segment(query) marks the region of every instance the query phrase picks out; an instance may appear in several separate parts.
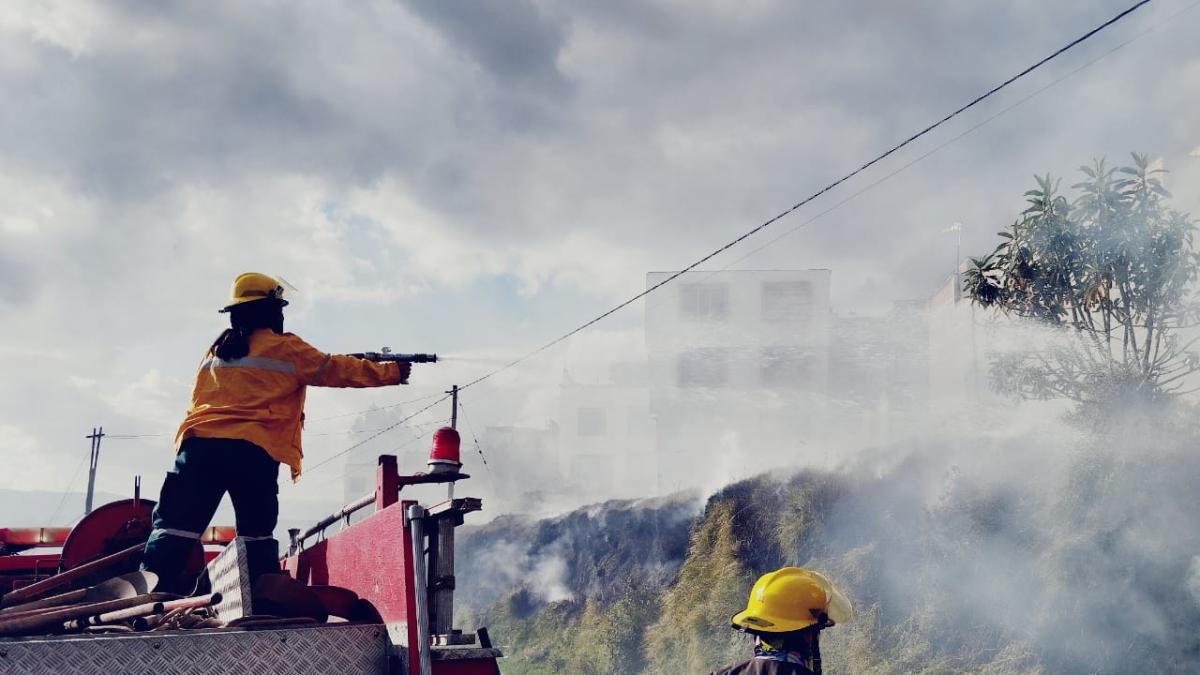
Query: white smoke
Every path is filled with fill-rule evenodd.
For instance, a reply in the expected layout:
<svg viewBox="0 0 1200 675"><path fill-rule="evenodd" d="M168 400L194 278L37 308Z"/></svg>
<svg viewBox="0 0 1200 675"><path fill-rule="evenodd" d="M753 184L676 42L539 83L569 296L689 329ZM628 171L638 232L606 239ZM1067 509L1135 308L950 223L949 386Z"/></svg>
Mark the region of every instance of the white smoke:
<svg viewBox="0 0 1200 675"><path fill-rule="evenodd" d="M548 603L574 599L574 594L570 591L565 582L566 564L564 558L554 555L540 557L534 562L530 576L530 587L542 601Z"/></svg>
<svg viewBox="0 0 1200 675"><path fill-rule="evenodd" d="M1192 559L1186 584L1186 589L1198 605L1200 605L1200 556L1194 556Z"/></svg>

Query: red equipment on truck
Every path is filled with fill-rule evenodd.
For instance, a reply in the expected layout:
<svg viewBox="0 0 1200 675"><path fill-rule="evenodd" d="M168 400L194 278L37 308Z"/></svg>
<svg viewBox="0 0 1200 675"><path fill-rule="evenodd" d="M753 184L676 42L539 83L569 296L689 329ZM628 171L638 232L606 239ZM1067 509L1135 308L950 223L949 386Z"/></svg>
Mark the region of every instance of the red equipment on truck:
<svg viewBox="0 0 1200 675"><path fill-rule="evenodd" d="M145 542L151 528L151 514L156 502L140 498L139 486L136 482L133 499L113 501L98 508L83 516L72 528L0 528L0 596L13 591L67 572ZM189 567L191 572L198 572L202 566L216 556L213 546L228 544L235 536L234 528L227 526L211 526L203 532L194 558ZM107 569L102 566L95 573L101 574Z"/></svg>
<svg viewBox="0 0 1200 675"><path fill-rule="evenodd" d="M154 615L172 603L147 595L125 601L103 603L106 613L91 617L77 604L56 611L76 617L49 636L0 637L0 671L7 673L82 673L151 672L160 675L175 673L402 673L412 675L498 675L499 650L493 648L485 629L471 635L452 628L454 580L454 531L466 514L481 509L481 499L452 497L428 508L399 496L407 485L442 483L451 485L470 476L460 472L457 432L449 427L438 431L427 474L400 475L394 455L379 456L375 489L304 531L291 531L291 544L280 566L294 581L268 575L292 584L324 604L320 612L342 618L337 624L250 616L229 621L222 614L190 625L224 625L220 627L169 630L171 614ZM21 618L52 610L17 611L23 606L11 603L8 593L0 610L0 636L6 625L22 625ZM68 544L71 537L48 529L46 535L2 530L7 541L24 542L41 536ZM233 575L238 576L236 553L241 540L237 539L208 568L209 575L226 558L233 560ZM185 605L221 607L221 594L216 592ZM62 634L69 627L118 632ZM371 506L374 511L351 525L350 515ZM325 529L338 522L347 523L339 532L325 537ZM229 584L225 578L212 580L213 589ZM28 556L0 556L0 571L9 559ZM117 555L137 550L136 544Z"/></svg>

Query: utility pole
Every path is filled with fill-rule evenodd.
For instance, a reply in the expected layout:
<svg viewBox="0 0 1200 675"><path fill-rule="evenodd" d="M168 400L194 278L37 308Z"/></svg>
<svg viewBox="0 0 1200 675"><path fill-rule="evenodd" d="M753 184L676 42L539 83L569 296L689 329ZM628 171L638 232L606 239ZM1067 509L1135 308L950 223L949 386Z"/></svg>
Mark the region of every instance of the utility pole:
<svg viewBox="0 0 1200 675"><path fill-rule="evenodd" d="M458 397L459 389L458 385L453 385L450 391L444 392L451 396L452 406L452 412L450 420L450 427L457 430Z"/></svg>
<svg viewBox="0 0 1200 675"><path fill-rule="evenodd" d="M452 411L450 421L450 428L457 430L458 399L459 389L459 385L452 385L452 389L444 393L451 395ZM455 482L451 481L447 486L447 498L452 501L454 499L455 487Z"/></svg>
<svg viewBox="0 0 1200 675"><path fill-rule="evenodd" d="M448 485L447 501L426 511L425 531L429 539L427 578L426 584L430 631L439 644L471 644L475 640L453 629L453 598L455 586L455 527L463 523L463 515L470 508L464 505L472 499L456 500L454 496L455 481L450 481ZM453 408L450 420L451 429L456 429L457 425L459 386L455 385L445 393L450 396ZM459 473L461 466L452 469Z"/></svg>
<svg viewBox="0 0 1200 675"><path fill-rule="evenodd" d="M961 235L963 227L960 222L956 222L951 226L942 232L954 232L956 236L956 250L954 268L953 274L951 276L951 282L953 285L953 298L956 303L961 300L961 281L960 277L961 263Z"/></svg>
<svg viewBox="0 0 1200 675"><path fill-rule="evenodd" d="M105 436L102 426L98 428L93 428L92 434L84 437L91 440L88 489L87 487L85 509L85 515L92 511L94 495L96 473L98 462L101 440Z"/></svg>

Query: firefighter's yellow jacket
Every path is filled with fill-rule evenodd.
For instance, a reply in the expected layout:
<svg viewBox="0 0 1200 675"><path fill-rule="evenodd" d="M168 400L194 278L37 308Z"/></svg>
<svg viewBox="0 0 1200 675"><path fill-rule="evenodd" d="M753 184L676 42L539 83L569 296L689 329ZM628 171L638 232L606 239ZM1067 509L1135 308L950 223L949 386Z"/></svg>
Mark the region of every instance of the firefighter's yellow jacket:
<svg viewBox="0 0 1200 675"><path fill-rule="evenodd" d="M260 329L250 335L248 356L224 362L209 351L201 363L194 387L191 406L177 433L176 450L185 438L194 437L243 439L260 446L274 459L289 466L293 480L300 476L302 459L301 432L306 386L346 387L374 387L401 383L401 368L396 362L378 363L349 356L325 354L292 333L277 334L268 329Z"/></svg>

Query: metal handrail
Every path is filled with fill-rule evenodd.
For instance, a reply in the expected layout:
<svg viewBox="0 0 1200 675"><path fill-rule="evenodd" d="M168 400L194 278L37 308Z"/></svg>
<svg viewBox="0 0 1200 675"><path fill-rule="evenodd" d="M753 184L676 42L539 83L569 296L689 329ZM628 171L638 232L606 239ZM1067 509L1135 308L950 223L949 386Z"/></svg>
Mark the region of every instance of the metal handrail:
<svg viewBox="0 0 1200 675"><path fill-rule="evenodd" d="M355 512L376 502L376 493L372 492L344 506L339 510L321 520L306 530L295 539L295 543L298 547L305 540L321 532L335 523L348 517Z"/></svg>
<svg viewBox="0 0 1200 675"><path fill-rule="evenodd" d="M305 540L321 532L325 529L361 509L376 502L376 493L372 492L344 506L337 511L322 519L299 535L294 541L294 545L299 546ZM450 483L468 478L471 476L455 471L439 473L421 473L410 475L402 475L398 477L398 489L411 485Z"/></svg>

